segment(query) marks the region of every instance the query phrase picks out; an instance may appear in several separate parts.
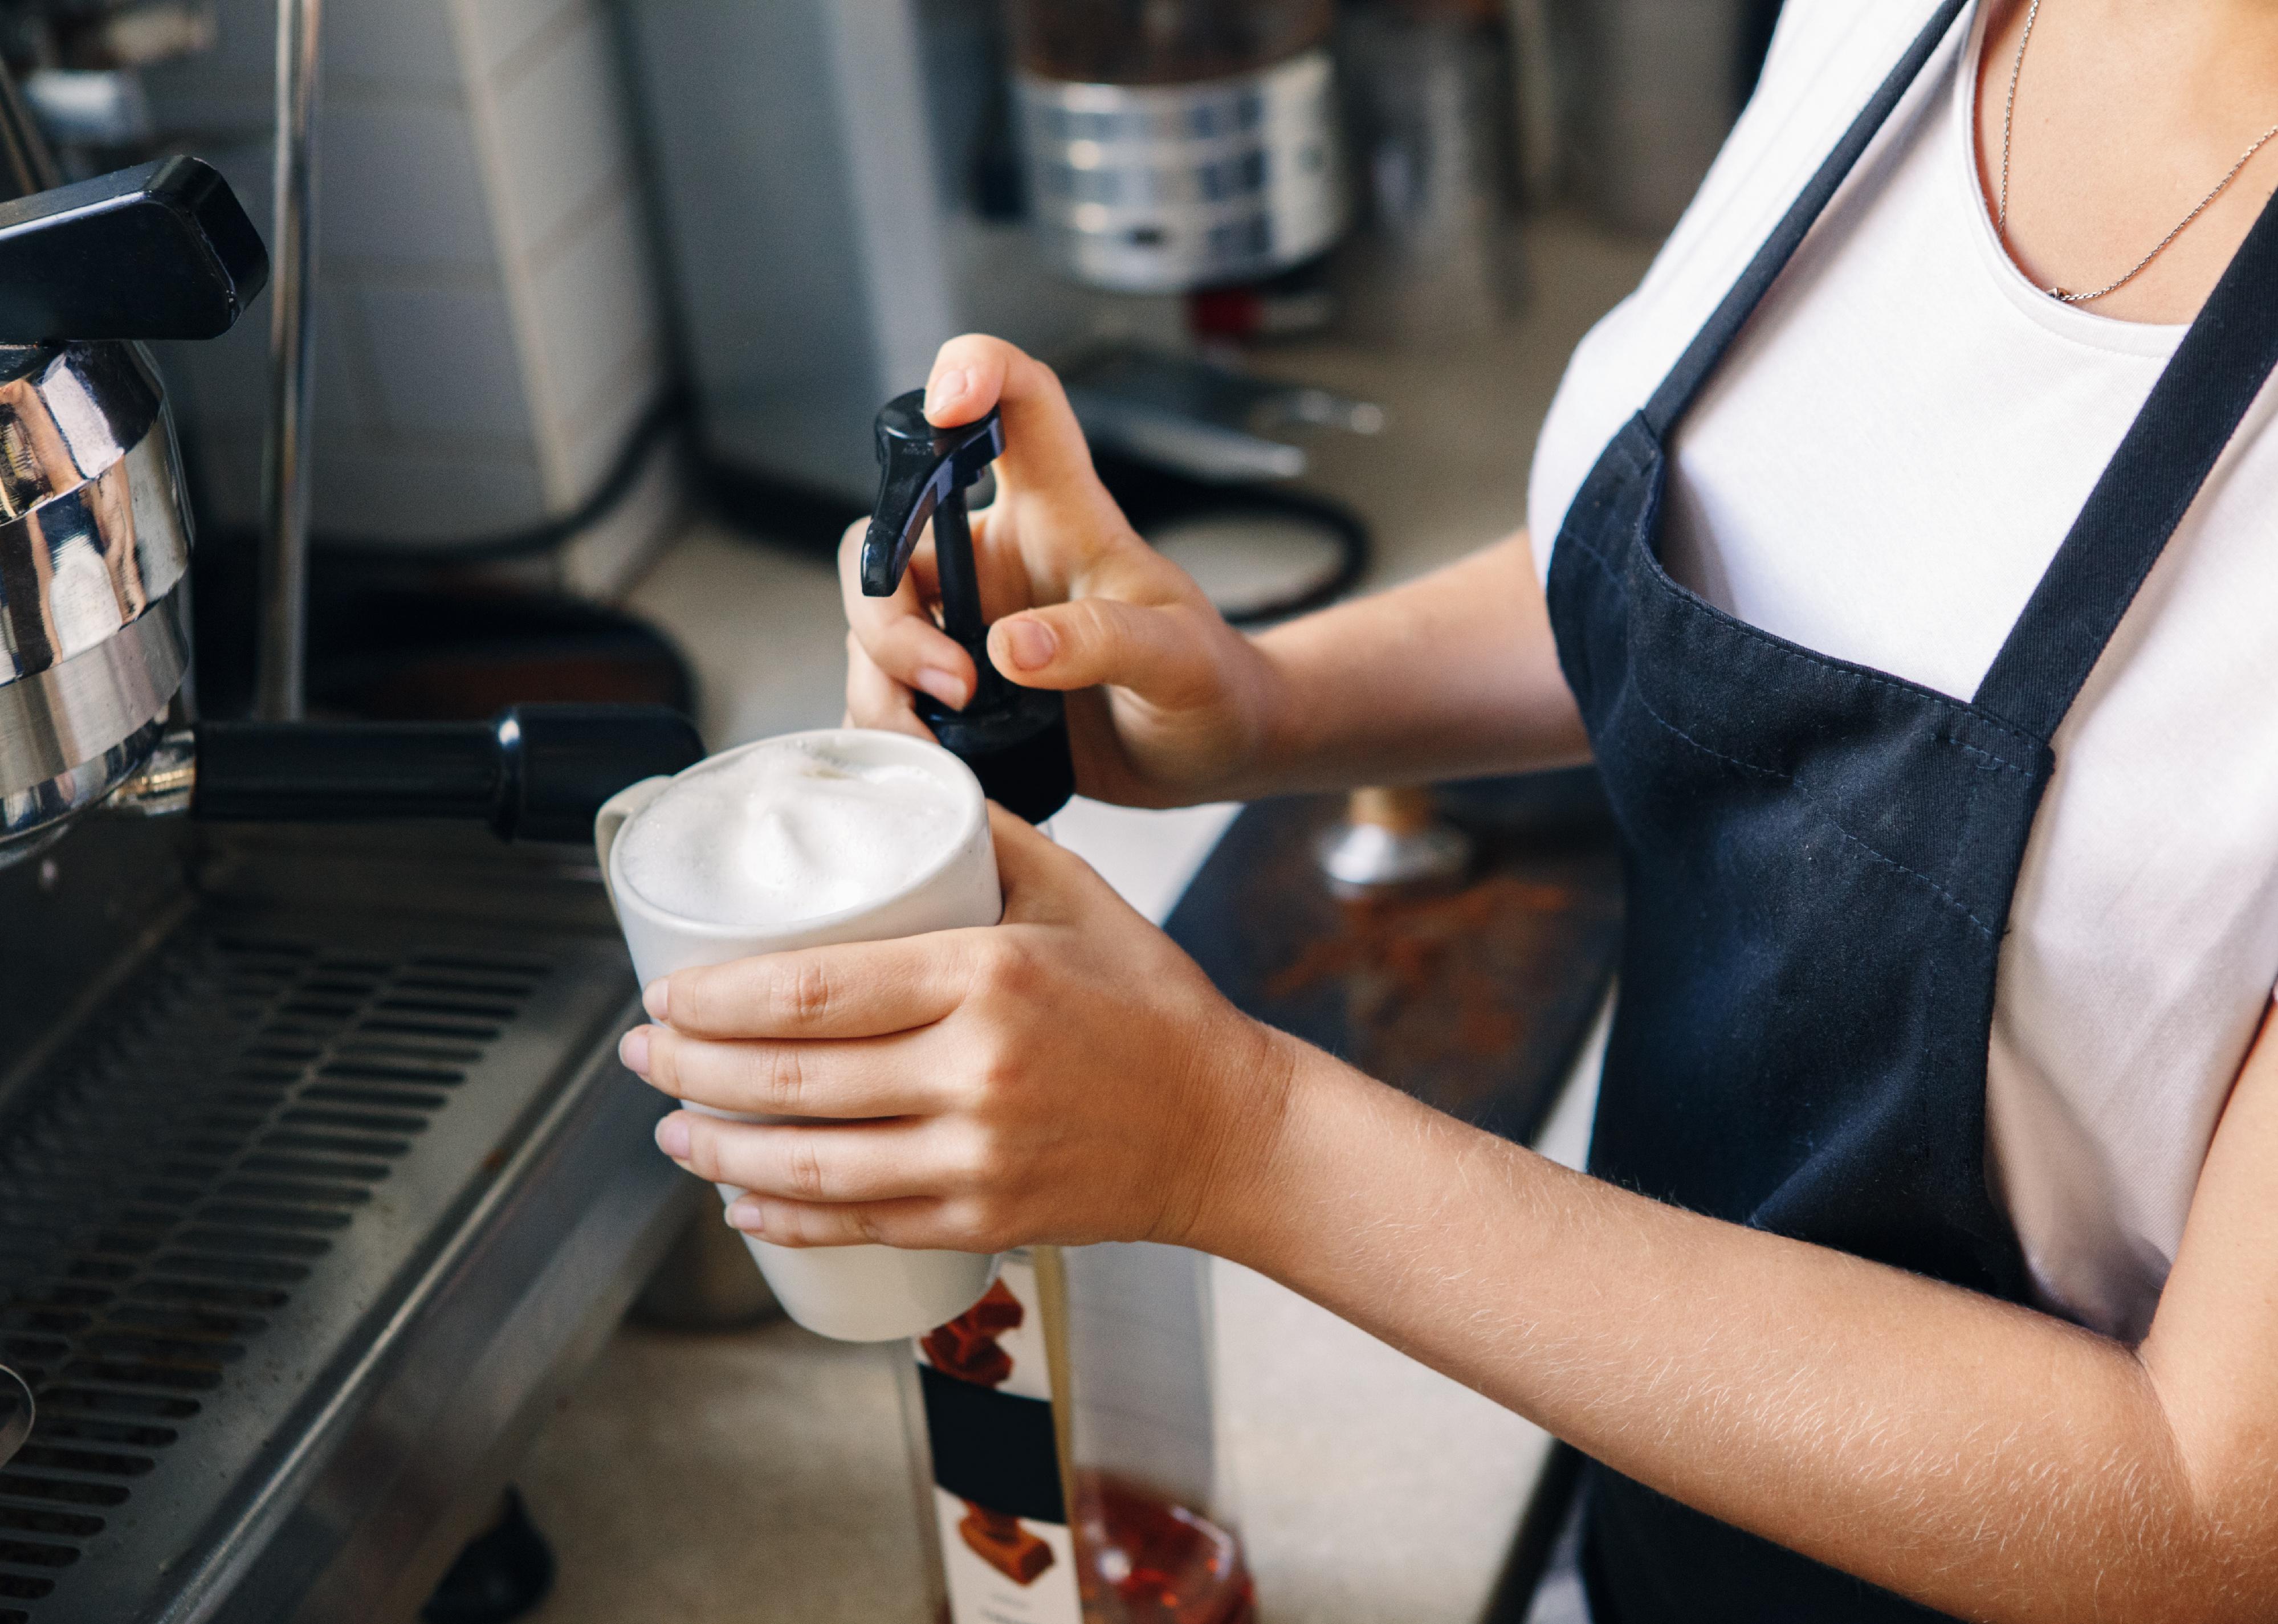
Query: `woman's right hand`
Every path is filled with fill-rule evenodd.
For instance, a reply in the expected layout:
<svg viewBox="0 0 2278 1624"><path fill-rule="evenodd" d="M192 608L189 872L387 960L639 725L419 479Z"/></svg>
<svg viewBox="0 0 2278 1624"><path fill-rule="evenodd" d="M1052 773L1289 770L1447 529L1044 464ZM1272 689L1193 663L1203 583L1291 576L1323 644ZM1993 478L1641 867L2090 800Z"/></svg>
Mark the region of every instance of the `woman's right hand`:
<svg viewBox="0 0 2278 1624"><path fill-rule="evenodd" d="M1271 661L1222 618L1189 575L1141 540L1097 476L1074 410L1052 370L1007 342L982 335L953 339L940 350L927 389L927 416L937 427L958 427L1000 406L1007 449L996 464L998 497L971 519L983 613L993 622L987 652L998 670L1018 685L1066 690L1078 789L1097 799L1146 807L1188 804L1238 793L1256 774L1273 736L1280 685ZM864 526L858 522L842 542L840 576L850 629L847 722L930 736L913 708L915 691L960 707L975 690L972 659L934 620L938 578L930 536L921 543L901 586L891 598L866 598L860 588L859 556Z"/></svg>

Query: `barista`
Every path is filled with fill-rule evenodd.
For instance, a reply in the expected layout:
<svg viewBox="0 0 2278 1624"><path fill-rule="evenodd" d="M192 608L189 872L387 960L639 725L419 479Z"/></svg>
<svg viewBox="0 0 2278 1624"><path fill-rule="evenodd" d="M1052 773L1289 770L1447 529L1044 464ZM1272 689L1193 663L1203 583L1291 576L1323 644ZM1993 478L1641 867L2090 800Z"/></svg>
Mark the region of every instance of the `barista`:
<svg viewBox="0 0 2278 1624"><path fill-rule="evenodd" d="M1596 760L1617 814L1632 884L1621 993L1587 1178L1457 1123L1243 1016L1079 861L1000 815L1001 927L753 960L660 982L628 1050L659 1087L695 1102L840 1120L764 1127L675 1113L659 1139L697 1172L752 1189L733 1220L775 1242L967 1247L1145 1238L1202 1247L1261 1269L1576 1444L1594 1459L1584 1567L1599 1620L2273 1620L2278 1595L2278 1038L2257 1042L2278 968L2278 150L2252 146L2278 116L2278 6L2268 0L1789 0L1763 81L1722 159L1643 286L1578 352L1536 454L1526 535L1410 585L1246 639L1124 523L1048 370L1000 341L968 337L943 349L928 408L945 426L1002 405L1009 441L994 507L975 520L998 667L1016 682L1066 690L1083 791L1141 806ZM850 596L852 720L916 731L911 691L962 702L974 672L926 613L923 560L898 599Z"/></svg>

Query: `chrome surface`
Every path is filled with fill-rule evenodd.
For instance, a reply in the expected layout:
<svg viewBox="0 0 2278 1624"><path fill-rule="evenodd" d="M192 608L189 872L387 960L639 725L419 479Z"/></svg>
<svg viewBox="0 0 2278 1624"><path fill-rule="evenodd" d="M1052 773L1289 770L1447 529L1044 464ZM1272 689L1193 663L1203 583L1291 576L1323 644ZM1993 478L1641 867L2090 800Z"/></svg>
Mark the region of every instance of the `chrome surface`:
<svg viewBox="0 0 2278 1624"><path fill-rule="evenodd" d="M391 831L371 839L278 829L208 833L183 821L80 820L41 862L0 873L0 1018L12 1041L0 1059L0 1320L40 1405L38 1422L0 1493L0 1618L14 1624L408 1619L480 1521L538 1421L606 1335L658 1256L707 1193L654 1154L650 1133L662 1103L615 1063L614 1040L638 1014L635 987L597 882L582 864L499 847L477 831Z"/></svg>
<svg viewBox="0 0 2278 1624"><path fill-rule="evenodd" d="M59 663L0 685L0 802L12 808L19 797L38 792L51 781L101 759L164 713L187 668L188 648L185 592L178 586L138 618ZM0 833L18 833L23 826L9 814L0 813ZM122 772L103 787L103 794L126 775Z"/></svg>
<svg viewBox="0 0 2278 1624"><path fill-rule="evenodd" d="M142 763L188 667L187 581L192 529L161 385L147 354L132 343L0 346L0 868L23 860L39 830L107 797Z"/></svg>
<svg viewBox="0 0 2278 1624"><path fill-rule="evenodd" d="M264 458L260 625L255 714L268 721L299 720L304 703L308 530L310 520L309 439L311 428L315 336L309 306L316 270L316 117L319 63L321 0L278 0L271 343L271 388Z"/></svg>
<svg viewBox="0 0 2278 1624"><path fill-rule="evenodd" d="M0 516L17 519L57 499L74 494L148 439L162 412L163 389L146 354L137 346L112 341L73 342L57 346L0 346Z"/></svg>
<svg viewBox="0 0 2278 1624"><path fill-rule="evenodd" d="M137 817L171 817L187 813L196 786L195 737L187 728L164 734L139 768L103 803L105 812Z"/></svg>
<svg viewBox="0 0 2278 1624"><path fill-rule="evenodd" d="M190 522L176 473L171 432L155 405L151 420L144 422L138 443L111 457L100 471L0 520L0 686L59 667L118 635L172 593L188 569L191 546ZM5 417L7 390L0 387L0 456L21 469L11 435L25 420ZM116 397L89 393L90 404ZM0 499L5 499L7 480L0 477Z"/></svg>
<svg viewBox="0 0 2278 1624"><path fill-rule="evenodd" d="M1328 51L1321 48L1251 74L1181 85L1129 86L1060 81L1022 72L1014 80L1034 217L1050 255L1067 272L1097 286L1124 292L1170 292L1268 275L1311 258L1334 241L1346 225L1349 205L1339 145L1334 76Z"/></svg>
<svg viewBox="0 0 2278 1624"><path fill-rule="evenodd" d="M96 756L59 773L28 789L0 797L0 867L22 860L45 835L55 832L70 816L93 807L134 774L164 732L164 719L162 713Z"/></svg>
<svg viewBox="0 0 2278 1624"><path fill-rule="evenodd" d="M27 855L26 836L106 797L141 765L188 666L187 587L191 529L172 431L157 379L146 355L132 344L0 347L0 867Z"/></svg>

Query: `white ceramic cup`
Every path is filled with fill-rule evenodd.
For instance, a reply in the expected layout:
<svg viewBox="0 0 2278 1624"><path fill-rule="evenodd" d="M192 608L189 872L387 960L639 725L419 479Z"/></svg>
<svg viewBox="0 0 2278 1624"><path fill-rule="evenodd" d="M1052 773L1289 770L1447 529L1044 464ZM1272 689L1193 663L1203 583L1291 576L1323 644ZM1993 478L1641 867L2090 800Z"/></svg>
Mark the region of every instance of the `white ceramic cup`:
<svg viewBox="0 0 2278 1624"><path fill-rule="evenodd" d="M968 766L937 744L885 731L836 728L803 733L725 751L673 777L648 778L611 797L597 814L595 841L605 883L643 986L682 969L730 962L754 955L842 943L885 940L943 929L994 925L1004 907L983 793ZM629 886L615 859L623 829L678 782L763 746L796 741L858 763L914 766L931 774L955 797L959 824L954 846L944 861L906 886L873 902L785 926L745 927L691 919L656 906ZM746 1235L746 1241L772 1291L793 1319L822 1335L849 1341L883 1341L914 1336L957 1317L988 1291L999 1261L992 1254L898 1249L877 1244L806 1248L782 1247ZM722 1184L722 1198L730 1202L743 1192Z"/></svg>

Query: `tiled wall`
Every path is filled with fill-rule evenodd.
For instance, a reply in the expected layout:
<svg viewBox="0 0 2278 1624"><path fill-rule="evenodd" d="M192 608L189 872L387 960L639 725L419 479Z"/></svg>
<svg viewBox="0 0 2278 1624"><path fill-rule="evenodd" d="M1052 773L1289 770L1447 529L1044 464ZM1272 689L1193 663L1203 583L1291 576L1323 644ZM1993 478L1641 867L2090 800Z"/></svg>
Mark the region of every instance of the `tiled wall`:
<svg viewBox="0 0 2278 1624"><path fill-rule="evenodd" d="M667 385L667 349L609 19L601 0L339 0L325 8L318 135L318 275L314 504L317 532L386 541L435 541L509 532L576 510L607 477L638 421ZM265 234L271 210L268 126L273 76L274 0L219 0L219 44L205 57L150 72L149 89L164 129L225 171ZM208 511L226 525L251 524L257 517L268 337L265 304L226 340L162 349ZM662 461L619 512L555 560L565 584L606 595L675 516L675 480Z"/></svg>

